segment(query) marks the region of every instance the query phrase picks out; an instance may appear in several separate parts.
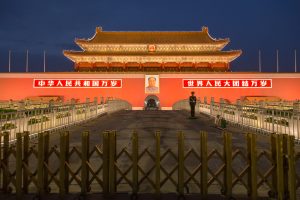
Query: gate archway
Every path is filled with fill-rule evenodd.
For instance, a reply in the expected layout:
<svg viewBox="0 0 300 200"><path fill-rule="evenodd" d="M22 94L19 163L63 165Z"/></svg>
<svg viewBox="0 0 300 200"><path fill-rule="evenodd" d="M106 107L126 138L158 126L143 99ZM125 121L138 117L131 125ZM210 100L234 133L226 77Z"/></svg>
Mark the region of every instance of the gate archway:
<svg viewBox="0 0 300 200"><path fill-rule="evenodd" d="M158 110L160 109L160 105L159 98L155 95L149 95L145 98L144 103L144 110Z"/></svg>

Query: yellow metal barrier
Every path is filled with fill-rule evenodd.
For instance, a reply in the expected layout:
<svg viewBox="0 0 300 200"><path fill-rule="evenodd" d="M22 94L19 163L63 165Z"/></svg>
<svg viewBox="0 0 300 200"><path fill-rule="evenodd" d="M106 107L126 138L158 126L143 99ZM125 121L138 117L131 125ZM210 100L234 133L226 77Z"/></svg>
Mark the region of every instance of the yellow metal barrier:
<svg viewBox="0 0 300 200"><path fill-rule="evenodd" d="M60 141L59 150L55 147L50 147L50 139L49 132L43 132L38 135L37 147L30 145L28 132L18 133L16 145L9 144L8 133L3 133L0 138L4 145L0 150L0 158L1 190L5 193L11 192L16 193L17 198L21 199L23 194L34 192L41 196L52 191L57 190L62 196L75 191L69 189L74 185L79 186L81 194L85 195L90 192L101 192L109 196L113 195L121 189L136 195L145 191L141 188L147 183L148 192L152 192L159 196L163 191L164 187L171 188L175 185L175 191L181 196L189 193L189 187L193 184L204 197L209 194L209 189L217 183L221 188L221 193L229 198L234 196L234 188L239 183L239 187L244 187L247 191L244 195L256 199L260 196L258 191L264 187L269 187L268 196L279 199L297 199L297 190L300 186L299 176L296 164L300 158L299 154L295 153L294 137L281 134L271 134L270 139L270 150L257 150L256 134L249 133L245 134L246 142L245 151L240 149L234 149L232 143L232 134L228 132L223 132L223 152L214 148L208 152L208 144L207 133L202 131L199 134L199 149L189 148L185 141L185 134L179 130L177 137L177 150L169 148L162 150L161 145L161 131L155 131L154 147L140 148L138 132L133 131L130 146L119 148L117 139L118 135L116 131L103 131L102 136L102 145L90 147L89 130L82 133L81 147L70 147L68 130L60 133ZM238 156L244 159L243 168L238 172L233 164ZM272 164L264 172L258 163L263 159ZM197 166L191 170L187 160L192 157ZM217 160L221 163L212 170L211 162ZM146 155L149 159L146 167L141 161ZM121 165L118 161L126 157L126 166ZM176 162L167 168L166 162ZM79 159L74 161L73 155L77 155ZM73 165L77 165L77 169L73 169ZM95 185L99 188L95 191ZM100 165L95 167L95 163ZM52 166L56 164L57 168ZM35 168L31 169L33 164Z"/></svg>

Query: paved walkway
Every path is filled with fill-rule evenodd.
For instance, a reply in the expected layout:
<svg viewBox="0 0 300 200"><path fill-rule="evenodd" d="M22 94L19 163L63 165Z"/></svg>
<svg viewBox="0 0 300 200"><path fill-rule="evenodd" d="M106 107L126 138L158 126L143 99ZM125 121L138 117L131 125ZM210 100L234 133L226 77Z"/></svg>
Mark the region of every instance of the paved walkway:
<svg viewBox="0 0 300 200"><path fill-rule="evenodd" d="M90 130L90 136L91 146L102 142L102 132L106 130L117 130L117 140L123 145L128 145L133 130L136 130L139 136L140 141L139 145L148 146L150 141L154 141L154 134L158 129L161 133L161 138L162 146L169 147L172 143L177 141L177 135L178 131L182 131L185 133L186 145L190 145L193 147L199 147L199 131L204 131L208 132L208 146L212 148L223 149L223 139L222 130L214 127L214 120L208 116L203 114L198 114L197 119L189 119L189 113L185 111L121 111L121 112L105 115L101 117L83 124L75 126L69 129L70 133L70 146L81 146L81 133L86 130ZM232 127L230 126L226 129L233 134L232 137L234 147L245 147L246 142L244 133L251 131L247 130L244 130L239 127ZM258 134L257 143L258 148L269 148L269 137L264 135ZM59 144L59 134L51 134L51 144Z"/></svg>

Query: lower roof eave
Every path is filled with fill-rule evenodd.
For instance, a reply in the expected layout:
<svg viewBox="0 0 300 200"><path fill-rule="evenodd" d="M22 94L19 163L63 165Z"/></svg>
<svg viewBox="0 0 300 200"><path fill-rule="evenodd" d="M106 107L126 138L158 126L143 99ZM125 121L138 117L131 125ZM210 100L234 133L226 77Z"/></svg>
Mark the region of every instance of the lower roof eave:
<svg viewBox="0 0 300 200"><path fill-rule="evenodd" d="M74 55L65 55L67 58L76 63L84 62L88 62L92 63L99 62L107 63L118 62L124 63L133 62L139 63L154 62L158 62L162 63L169 62L174 62L178 63L187 62L195 63L200 62L207 62L211 63L222 62L228 63L233 61L234 60L239 57L239 54L235 55L228 55L208 56L204 56L198 55L200 56L166 56L94 56L88 55L84 56Z"/></svg>

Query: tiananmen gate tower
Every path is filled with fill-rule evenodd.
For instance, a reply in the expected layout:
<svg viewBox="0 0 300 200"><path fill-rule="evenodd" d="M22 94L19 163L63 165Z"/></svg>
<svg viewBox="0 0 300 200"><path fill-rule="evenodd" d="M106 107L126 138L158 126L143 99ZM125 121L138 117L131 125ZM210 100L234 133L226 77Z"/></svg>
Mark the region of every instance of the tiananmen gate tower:
<svg viewBox="0 0 300 200"><path fill-rule="evenodd" d="M230 71L230 62L237 58L241 54L241 50L231 51L221 51L229 43L229 39L214 39L209 35L207 27L203 27L202 31L186 32L109 32L103 31L101 27L97 27L95 34L91 39L76 39L75 42L84 51L64 51L65 56L74 62L75 71L126 71L124 72L138 71L149 72L154 71L158 72L169 71L181 72L179 71Z"/></svg>

